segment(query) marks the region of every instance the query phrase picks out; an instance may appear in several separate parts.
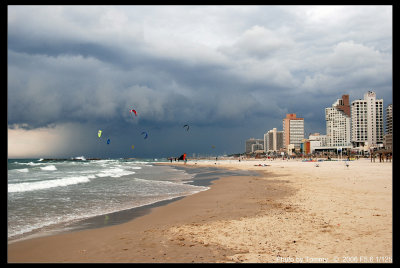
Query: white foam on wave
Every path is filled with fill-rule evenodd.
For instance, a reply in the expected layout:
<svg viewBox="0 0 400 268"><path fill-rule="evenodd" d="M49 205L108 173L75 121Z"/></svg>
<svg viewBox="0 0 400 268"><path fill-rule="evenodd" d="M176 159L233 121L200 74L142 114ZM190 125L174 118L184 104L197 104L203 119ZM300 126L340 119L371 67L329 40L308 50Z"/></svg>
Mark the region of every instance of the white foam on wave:
<svg viewBox="0 0 400 268"><path fill-rule="evenodd" d="M86 158L83 156L77 156L79 157L74 157L71 159L76 160L81 160L86 161Z"/></svg>
<svg viewBox="0 0 400 268"><path fill-rule="evenodd" d="M52 171L54 171L58 169L53 165L47 165L49 166L41 167L40 168L41 170Z"/></svg>
<svg viewBox="0 0 400 268"><path fill-rule="evenodd" d="M8 191L9 193L18 192L23 192L39 190L47 189L57 187L67 186L82 183L86 183L90 181L90 179L94 179L95 177L94 175L90 175L88 176L84 176L70 177L59 179L50 180L33 182L29 182L13 184L9 184L8 187Z"/></svg>
<svg viewBox="0 0 400 268"><path fill-rule="evenodd" d="M185 181L177 181L157 180L151 180L138 178L134 178L135 180L140 182L142 186L143 185L148 186L157 184L158 185L162 185L172 187L177 186L177 187L181 186L180 189L182 191L180 194L184 195L197 193L209 189L209 187L205 186L198 186L189 184Z"/></svg>
<svg viewBox="0 0 400 268"><path fill-rule="evenodd" d="M25 173L29 172L29 169L28 168L24 168L22 169L16 169L16 171Z"/></svg>
<svg viewBox="0 0 400 268"><path fill-rule="evenodd" d="M15 164L23 165L36 166L43 165L43 163L33 163L35 162L24 163L16 162Z"/></svg>
<svg viewBox="0 0 400 268"><path fill-rule="evenodd" d="M141 164L145 166L153 166L152 163L154 162L142 161L135 161L131 163L137 164Z"/></svg>
<svg viewBox="0 0 400 268"><path fill-rule="evenodd" d="M111 177L116 178L128 175L135 174L135 172L133 171L129 171L119 168L112 168L108 169L96 174L97 177Z"/></svg>

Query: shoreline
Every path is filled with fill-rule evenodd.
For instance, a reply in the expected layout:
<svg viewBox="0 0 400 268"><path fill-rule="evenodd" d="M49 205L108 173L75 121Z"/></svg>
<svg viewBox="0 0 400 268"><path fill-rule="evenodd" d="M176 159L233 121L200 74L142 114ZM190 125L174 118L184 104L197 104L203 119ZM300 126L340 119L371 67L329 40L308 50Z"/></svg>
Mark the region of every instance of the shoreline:
<svg viewBox="0 0 400 268"><path fill-rule="evenodd" d="M49 236L60 234L105 227L125 223L147 214L150 213L152 208L159 207L183 198L187 195L184 195L162 200L132 208L113 212L68 222L50 226L46 226L41 228L24 234L18 235L8 239L8 244L9 244L35 238ZM211 167L211 170L206 170L202 167L201 170L189 167L171 166L174 168L184 170L190 174L194 174L194 178L183 182L191 185L209 187L213 181L219 178L218 176L226 176L234 174L238 172L230 172L224 170L220 173L216 167Z"/></svg>
<svg viewBox="0 0 400 268"><path fill-rule="evenodd" d="M338 162L322 163L317 168L313 162L279 161L257 161L267 166L258 166L256 161L229 161L220 160L197 163L164 163L168 165L192 168L214 167L231 170L247 170L259 172L261 176L236 176L224 177L213 181L209 190L194 194L160 207L152 208L150 213L123 224L107 227L26 240L8 245L8 262L123 262L139 263L144 262L290 262L345 262L344 256L358 256L353 262L392 262L392 163L371 163L361 160L351 162L349 168Z"/></svg>
<svg viewBox="0 0 400 268"><path fill-rule="evenodd" d="M169 229L187 223L206 222L218 219L225 219L229 218L236 219L256 212L253 207L255 203L239 205L233 200L238 200L239 196L243 196L243 188L241 183L247 182L259 177L231 176L213 180L209 190L190 195L164 206L153 208L150 213L123 224L108 227L86 230L31 239L13 243L8 245L8 262L48 262L52 263L59 262L136 262L140 263L147 262L217 262L221 254L226 255L232 251L217 246L183 245L182 238L172 239ZM270 192L275 196L277 192L282 193L280 189L274 189ZM250 186L256 187L256 183L246 183ZM235 213L230 212L237 208L241 209ZM259 194L265 195L264 187ZM215 255L215 250L223 253ZM248 195L254 191L246 191ZM217 203L219 208L214 208ZM188 251L186 255L182 253ZM147 256L144 252L149 252Z"/></svg>
<svg viewBox="0 0 400 268"><path fill-rule="evenodd" d="M122 224L130 221L142 216L149 214L153 208L159 207L186 197L184 196L179 196L164 200L159 201L145 205L124 210L104 214L78 220L49 227L47 226L33 232L14 237L8 240L8 245L19 242L32 239L70 233L74 232L107 227Z"/></svg>

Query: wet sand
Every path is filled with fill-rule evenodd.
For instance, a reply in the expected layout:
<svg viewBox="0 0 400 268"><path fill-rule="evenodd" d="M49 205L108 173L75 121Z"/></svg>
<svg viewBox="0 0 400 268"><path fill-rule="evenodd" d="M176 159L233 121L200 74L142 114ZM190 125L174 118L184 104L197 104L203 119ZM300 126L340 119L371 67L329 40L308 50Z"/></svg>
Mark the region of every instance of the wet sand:
<svg viewBox="0 0 400 268"><path fill-rule="evenodd" d="M150 213L123 224L100 228L31 239L14 243L8 245L8 262L158 262L310 262L391 262L392 254L392 163L370 163L366 160L362 159L357 161L351 161L348 168L343 162L321 162L317 168L314 162L284 161L280 160L270 161L189 161L184 168L216 167L233 170L253 170L259 172L260 176L230 176L213 181L210 189L181 199L160 207L152 208ZM176 166L183 163L171 163Z"/></svg>

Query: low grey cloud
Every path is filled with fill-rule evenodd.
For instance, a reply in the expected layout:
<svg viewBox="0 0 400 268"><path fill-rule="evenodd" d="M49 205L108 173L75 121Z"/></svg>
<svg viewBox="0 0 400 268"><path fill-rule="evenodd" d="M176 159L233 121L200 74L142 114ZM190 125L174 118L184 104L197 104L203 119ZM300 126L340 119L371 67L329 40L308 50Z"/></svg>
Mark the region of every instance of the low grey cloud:
<svg viewBox="0 0 400 268"><path fill-rule="evenodd" d="M281 129L284 113L296 113L305 119L307 131L325 132L324 110L343 94L350 94L350 100L361 98L366 91L374 90L379 98L383 98L385 106L392 102L392 6L384 6L8 6L8 128L15 126L33 130L56 125L77 129L68 134L64 141L85 140L85 144L92 144L82 137L100 127L108 128L119 141L119 145L114 147L113 155L124 155L132 137L132 129L150 128L158 139L152 139L151 146L141 148L145 156L170 154L171 144L185 143L189 151L201 153L213 152L207 144L211 143L210 133L214 133L221 152L231 153L243 151L244 140L252 136L259 137L274 127ZM186 143L180 138L182 125L189 121L196 130L196 144ZM128 112L133 107L139 112L136 118ZM96 151L93 145L84 146L88 153ZM79 143L69 146L78 150ZM77 139L70 137L74 132Z"/></svg>

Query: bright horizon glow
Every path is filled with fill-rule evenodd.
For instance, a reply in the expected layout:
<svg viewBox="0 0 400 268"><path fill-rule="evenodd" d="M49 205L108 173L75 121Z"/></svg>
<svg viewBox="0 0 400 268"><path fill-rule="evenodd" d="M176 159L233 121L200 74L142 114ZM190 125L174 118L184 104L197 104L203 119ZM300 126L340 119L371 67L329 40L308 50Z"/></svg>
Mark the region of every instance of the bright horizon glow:
<svg viewBox="0 0 400 268"><path fill-rule="evenodd" d="M54 154L57 150L63 147L62 144L64 127L54 128L41 128L30 130L25 129L18 126L13 126L13 128L8 128L8 158L40 158L44 156L50 156Z"/></svg>

